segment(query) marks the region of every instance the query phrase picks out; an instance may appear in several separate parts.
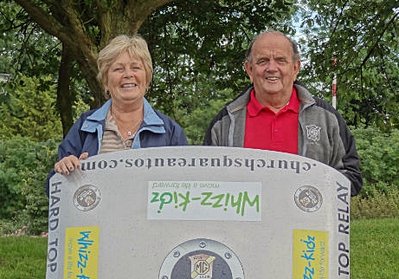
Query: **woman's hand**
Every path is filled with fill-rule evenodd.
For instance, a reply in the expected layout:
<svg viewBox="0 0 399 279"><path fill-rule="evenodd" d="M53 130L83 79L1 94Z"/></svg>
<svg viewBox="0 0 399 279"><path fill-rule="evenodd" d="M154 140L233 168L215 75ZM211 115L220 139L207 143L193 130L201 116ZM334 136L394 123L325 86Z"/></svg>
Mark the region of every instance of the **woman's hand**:
<svg viewBox="0 0 399 279"><path fill-rule="evenodd" d="M76 156L72 155L63 158L54 165L54 170L57 174L58 173L65 175L68 175L76 169L80 169L80 160L84 160L84 159L88 158L88 152L84 152L77 158Z"/></svg>

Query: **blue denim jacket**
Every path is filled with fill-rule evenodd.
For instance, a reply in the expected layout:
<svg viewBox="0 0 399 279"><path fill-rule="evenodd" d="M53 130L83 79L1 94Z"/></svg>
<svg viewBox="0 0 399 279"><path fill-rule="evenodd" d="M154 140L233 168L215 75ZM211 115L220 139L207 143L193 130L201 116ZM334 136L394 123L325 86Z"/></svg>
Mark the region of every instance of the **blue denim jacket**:
<svg viewBox="0 0 399 279"><path fill-rule="evenodd" d="M104 105L97 109L91 110L82 114L69 131L58 148L58 160L66 156L73 155L77 157L84 152L88 152L89 156L98 155L100 148L107 114L110 108L112 100L108 100ZM167 116L152 108L146 99L144 99L144 119L134 138L131 148L140 148L164 146L173 146L188 145L187 140L183 130L177 123ZM55 172L51 171L47 180L46 187L47 192L49 179Z"/></svg>

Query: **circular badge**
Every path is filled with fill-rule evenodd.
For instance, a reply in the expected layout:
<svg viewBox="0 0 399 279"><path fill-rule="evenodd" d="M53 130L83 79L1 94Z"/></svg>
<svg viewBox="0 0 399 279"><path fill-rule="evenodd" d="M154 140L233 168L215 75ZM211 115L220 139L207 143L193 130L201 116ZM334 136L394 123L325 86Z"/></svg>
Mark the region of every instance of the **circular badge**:
<svg viewBox="0 0 399 279"><path fill-rule="evenodd" d="M296 205L301 209L306 212L314 212L318 210L321 206L322 204L322 196L319 190L316 188L312 186L306 185L306 186L299 187L295 193L294 198Z"/></svg>
<svg viewBox="0 0 399 279"><path fill-rule="evenodd" d="M99 190L96 186L92 185L83 185L76 190L73 200L75 207L82 211L87 211L91 210L97 206L101 199L101 194Z"/></svg>
<svg viewBox="0 0 399 279"><path fill-rule="evenodd" d="M164 260L159 273L159 279L178 279L182 278L195 279L209 278L228 279L244 279L244 275L241 263L235 253L227 247L221 243L213 240L200 238L201 239L193 239L180 244L171 251Z"/></svg>

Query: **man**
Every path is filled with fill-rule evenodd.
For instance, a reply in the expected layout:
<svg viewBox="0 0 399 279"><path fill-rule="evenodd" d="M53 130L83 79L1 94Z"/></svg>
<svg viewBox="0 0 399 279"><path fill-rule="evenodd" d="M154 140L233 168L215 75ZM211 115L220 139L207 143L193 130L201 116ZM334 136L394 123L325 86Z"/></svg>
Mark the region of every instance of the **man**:
<svg viewBox="0 0 399 279"><path fill-rule="evenodd" d="M245 65L245 70L253 84L233 101L226 105L212 121L205 136L204 145L210 145L243 147L279 151L302 155L319 161L333 167L348 177L351 182L351 196L357 195L362 186L362 179L359 167L359 159L356 149L354 139L341 115L328 104L322 100L313 97L306 88L294 82L300 70L300 57L297 45L284 34L276 31L265 31L254 38L248 50Z"/></svg>

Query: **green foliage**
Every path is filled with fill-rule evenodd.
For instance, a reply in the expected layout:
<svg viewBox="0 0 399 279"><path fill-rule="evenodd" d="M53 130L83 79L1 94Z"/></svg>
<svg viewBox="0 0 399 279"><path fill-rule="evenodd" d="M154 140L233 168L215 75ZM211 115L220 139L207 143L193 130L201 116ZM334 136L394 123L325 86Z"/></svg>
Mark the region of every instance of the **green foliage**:
<svg viewBox="0 0 399 279"><path fill-rule="evenodd" d="M0 105L0 119L3 119L0 123L0 138L6 139L18 135L31 139L40 141L44 141L50 138L59 138L62 133L61 128L61 123L55 111L55 87L51 76L42 76L39 78L33 77L19 76L13 78L12 82L8 84L5 93L1 96L2 102Z"/></svg>
<svg viewBox="0 0 399 279"><path fill-rule="evenodd" d="M399 216L399 188L393 187L389 185L382 183L377 183L374 187L366 186L367 195L363 194L352 198L351 201L351 218L356 219L386 218ZM378 190L383 189L385 190Z"/></svg>
<svg viewBox="0 0 399 279"><path fill-rule="evenodd" d="M200 106L205 112L209 99L221 99L216 93L227 89L233 90L237 95L247 84L246 75L243 69L243 63L248 45L255 34L271 26L277 29L294 32L287 24L287 20L294 11L291 1L248 1L244 0L232 1L196 0L192 1L181 0L174 1L153 14L143 25L140 32L148 41L155 65L154 79L149 97L156 107L168 114L174 116L181 115L179 111L184 110L190 113Z"/></svg>
<svg viewBox="0 0 399 279"><path fill-rule="evenodd" d="M399 126L399 108L397 104L399 100L399 95L395 93L399 83L398 75L399 71L399 43L397 39L399 35L399 6L397 0L382 1L378 0L368 1L357 0L343 1L339 0L333 1L328 0L322 1L308 0L301 16L304 35L300 43L307 45L303 50L310 62L305 64L305 69L302 78L314 84L315 92L325 96L331 96L330 88L334 74L337 74L337 85L338 107L350 124L357 126L377 126L381 129L388 130ZM331 61L336 56L337 62L335 67Z"/></svg>
<svg viewBox="0 0 399 279"><path fill-rule="evenodd" d="M17 136L6 140L0 140L0 219L5 219L12 220L16 227L9 227L10 231L25 226L28 232L35 234L47 230L47 217L48 201L44 189L46 177L48 172L52 167L56 158L56 143L52 140L45 142L38 143L27 138Z"/></svg>
<svg viewBox="0 0 399 279"><path fill-rule="evenodd" d="M392 217L399 216L399 129L393 129L389 132L384 132L376 128L359 128L353 130L359 155L361 159L361 168L364 181L364 187L358 196L352 198L351 205L351 216L356 219L365 218L371 218Z"/></svg>
<svg viewBox="0 0 399 279"><path fill-rule="evenodd" d="M222 100L210 100L205 106L205 108L202 106L194 110L189 114L185 117L181 118L183 120L181 124L185 126L185 132L190 144L197 145L201 145L203 142L204 136L209 124L213 118L223 106L226 102Z"/></svg>
<svg viewBox="0 0 399 279"><path fill-rule="evenodd" d="M376 128L361 128L353 130L359 155L361 159L361 167L366 186L362 194L367 195L369 190L373 187L375 187L379 190L383 191L390 187L395 187L399 189L399 129L394 129L389 132L384 132Z"/></svg>
<svg viewBox="0 0 399 279"><path fill-rule="evenodd" d="M37 24L32 24L28 16L15 1L6 0L2 0L0 7L0 73L8 73L14 76L21 74L29 76L34 75L47 75L57 73L60 58L60 42L52 36L43 32Z"/></svg>

